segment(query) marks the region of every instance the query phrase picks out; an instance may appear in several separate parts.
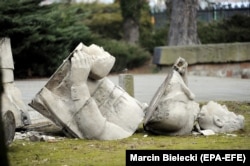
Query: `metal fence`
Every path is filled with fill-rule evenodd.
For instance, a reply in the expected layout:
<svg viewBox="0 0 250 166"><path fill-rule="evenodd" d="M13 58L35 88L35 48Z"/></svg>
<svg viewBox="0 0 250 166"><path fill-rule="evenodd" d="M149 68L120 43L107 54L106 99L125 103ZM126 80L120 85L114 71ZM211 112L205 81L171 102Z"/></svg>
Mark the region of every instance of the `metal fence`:
<svg viewBox="0 0 250 166"><path fill-rule="evenodd" d="M210 22L216 20L221 20L229 18L233 16L234 15L239 14L243 15L250 16L250 6L249 8L225 9L221 8L219 9L215 9L199 10L197 14L197 18L199 21ZM166 11L162 12L160 12L152 14L152 15L154 18L154 23L156 28L159 28L165 26L169 19Z"/></svg>
<svg viewBox="0 0 250 166"><path fill-rule="evenodd" d="M234 15L239 14L243 15L250 16L250 8L239 8L237 9L220 9L204 10L199 10L198 13L198 20L210 22L210 21L226 19L232 17Z"/></svg>

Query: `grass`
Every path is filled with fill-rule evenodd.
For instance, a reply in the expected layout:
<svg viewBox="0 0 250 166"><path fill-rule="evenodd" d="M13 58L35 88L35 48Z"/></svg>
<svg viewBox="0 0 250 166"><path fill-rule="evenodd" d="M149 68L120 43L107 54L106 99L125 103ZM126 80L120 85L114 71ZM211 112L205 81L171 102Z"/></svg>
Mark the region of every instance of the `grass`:
<svg viewBox="0 0 250 166"><path fill-rule="evenodd" d="M192 135L186 136L158 136L145 133L142 128L139 128L137 132L132 136L126 139L110 141L86 140L65 138L52 142L32 142L24 140L16 140L8 147L8 155L11 166L29 166L38 165L73 166L84 165L89 166L110 165L125 165L125 157L126 149L162 149L166 150L185 149L250 149L250 103L244 102L219 102L227 105L230 111L232 111L238 114L242 114L245 118L245 125L244 130L237 131L230 134L221 134L210 136L202 136L200 135L196 136Z"/></svg>

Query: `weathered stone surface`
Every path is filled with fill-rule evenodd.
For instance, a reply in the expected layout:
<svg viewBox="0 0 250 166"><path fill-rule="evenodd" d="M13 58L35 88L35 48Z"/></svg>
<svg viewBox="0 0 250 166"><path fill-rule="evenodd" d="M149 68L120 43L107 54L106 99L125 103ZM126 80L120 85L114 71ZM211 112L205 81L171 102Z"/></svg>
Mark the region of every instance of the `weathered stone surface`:
<svg viewBox="0 0 250 166"><path fill-rule="evenodd" d="M101 48L97 46L89 46L86 52L86 46L79 44L76 48L53 75L45 86L35 97L30 104L33 108L54 122L54 123L63 128L65 134L72 137L92 139L109 140L125 138L131 136L135 131L143 119L144 115L142 104L133 98L120 87L112 83L106 76L113 65L109 60L103 60L101 65L95 62L107 54L106 59L115 59ZM97 65L98 71L93 72L93 65ZM98 52L97 56L93 58L92 52ZM91 73L93 73L99 78L93 77ZM102 70L106 72L98 72Z"/></svg>
<svg viewBox="0 0 250 166"><path fill-rule="evenodd" d="M170 74L164 82L162 86L158 89L147 110L145 119L144 124L144 128L148 131L158 134L171 135L181 135L190 134L194 126L194 123L197 117L199 110L199 104L194 101L195 95L191 92L187 86L187 80L186 76L187 72L187 63L183 58L178 58L173 66L172 74Z"/></svg>
<svg viewBox="0 0 250 166"><path fill-rule="evenodd" d="M78 53L82 53L86 56L90 56L90 59L92 62L90 73L89 77L93 79L100 79L108 75L113 66L115 62L115 57L112 56L101 47L97 46L98 45L93 44L88 47L81 43L80 43L75 50L77 50L80 52Z"/></svg>
<svg viewBox="0 0 250 166"><path fill-rule="evenodd" d="M224 77L243 78L250 78L247 74L250 67L250 62L243 62L239 63L233 63L215 64L200 64L189 66L189 73L190 75L207 76Z"/></svg>
<svg viewBox="0 0 250 166"><path fill-rule="evenodd" d="M3 84L4 88L4 92L2 95L2 110L6 111L8 110L12 112L14 114L16 123L16 128L19 128L29 124L31 124L30 119L26 105L24 104L22 100L22 96L20 90L12 83L7 83Z"/></svg>
<svg viewBox="0 0 250 166"><path fill-rule="evenodd" d="M16 128L18 128L22 127L31 123L27 108L22 99L22 95L20 90L16 87L14 83L14 79L13 70L14 70L13 61L10 43L10 39L6 38L1 38L0 41L0 60L1 68L0 68L3 74L3 80L2 78L3 84L4 92L2 95L2 108L3 112L11 111L13 113L15 121Z"/></svg>
<svg viewBox="0 0 250 166"><path fill-rule="evenodd" d="M14 66L12 54L10 43L10 39L8 38L0 38L0 51L1 59L0 64L1 68L12 69L13 71L14 67Z"/></svg>
<svg viewBox="0 0 250 166"><path fill-rule="evenodd" d="M250 59L250 51L249 46L250 48L250 43L231 43L229 44L208 44L204 45L186 46L168 46L156 47L154 51L154 54L153 63L159 65L172 65L178 57L183 57L190 65L193 64L198 64L203 63L201 64L212 63L219 63L238 62L249 61Z"/></svg>
<svg viewBox="0 0 250 166"><path fill-rule="evenodd" d="M14 82L14 78L13 69L5 68L1 68L2 72L2 82L5 83L13 83Z"/></svg>
<svg viewBox="0 0 250 166"><path fill-rule="evenodd" d="M0 63L0 67L2 71L2 81L5 83L12 82L14 81L14 77L13 73L14 67L12 53L10 45L10 39L8 38L0 38L0 58L1 56Z"/></svg>
<svg viewBox="0 0 250 166"><path fill-rule="evenodd" d="M221 105L213 101L210 101L210 102L202 107L200 112L199 115L198 122L200 127L205 130L208 129L212 130L215 132L219 133L237 131L235 130L243 129L244 127L244 117L241 115L237 115L234 113L229 111L227 107L225 105Z"/></svg>
<svg viewBox="0 0 250 166"><path fill-rule="evenodd" d="M158 134L171 135L180 135L191 134L192 130L196 130L200 133L204 135L210 135L216 132L230 132L244 128L244 117L240 115L236 115L232 112L228 111L226 107L219 104L215 102L211 101L200 109L199 104L193 101L195 96L189 89L187 86L187 67L188 65L184 58L178 58L173 66L173 70L168 76L156 93L151 102L147 110L145 118L144 125L145 130Z"/></svg>

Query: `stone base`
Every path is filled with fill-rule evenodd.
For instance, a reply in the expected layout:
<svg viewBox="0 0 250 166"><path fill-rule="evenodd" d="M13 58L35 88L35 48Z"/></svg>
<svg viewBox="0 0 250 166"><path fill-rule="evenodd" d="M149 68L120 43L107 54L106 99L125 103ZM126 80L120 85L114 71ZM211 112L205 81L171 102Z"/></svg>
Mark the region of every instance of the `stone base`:
<svg viewBox="0 0 250 166"><path fill-rule="evenodd" d="M223 77L242 78L246 79L250 79L250 62L244 62L240 63L233 63L209 64L201 64L189 65L188 69L188 73L189 75L206 76ZM164 66L160 67L160 72L167 72L172 67L168 66Z"/></svg>

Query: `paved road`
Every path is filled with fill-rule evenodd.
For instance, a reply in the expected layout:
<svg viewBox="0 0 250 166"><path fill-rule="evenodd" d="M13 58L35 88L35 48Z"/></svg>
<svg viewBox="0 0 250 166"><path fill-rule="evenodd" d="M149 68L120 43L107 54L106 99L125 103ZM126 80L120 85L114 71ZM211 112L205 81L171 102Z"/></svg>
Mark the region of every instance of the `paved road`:
<svg viewBox="0 0 250 166"><path fill-rule="evenodd" d="M189 76L188 78L190 90L196 95L196 101L208 101L212 100L217 101L246 101L250 102L250 79L223 78L213 77ZM163 74L141 74L139 75L134 75L134 88L135 96L139 101L149 103L154 94L158 88L164 80L166 76ZM48 79L28 79L26 80L16 80L15 83L17 87L21 90L23 97L24 103L28 104L35 95L46 83ZM116 84L118 84L118 75L110 76L108 77ZM29 110L32 110L32 107L28 107ZM36 117L36 113L31 116Z"/></svg>

